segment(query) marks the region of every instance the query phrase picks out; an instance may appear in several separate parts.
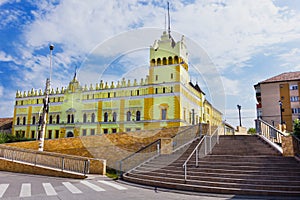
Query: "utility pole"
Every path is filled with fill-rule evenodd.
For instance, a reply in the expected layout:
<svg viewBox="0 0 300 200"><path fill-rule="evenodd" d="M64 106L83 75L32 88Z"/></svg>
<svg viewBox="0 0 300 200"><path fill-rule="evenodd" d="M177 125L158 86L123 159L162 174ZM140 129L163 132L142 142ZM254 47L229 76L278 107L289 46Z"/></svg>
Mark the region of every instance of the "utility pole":
<svg viewBox="0 0 300 200"><path fill-rule="evenodd" d="M44 147L44 140L46 131L47 117L49 110L49 100L50 88L52 72L52 52L54 48L54 46L52 45L49 46L50 50L50 78L47 78L46 81L46 85L44 95L45 95L43 100L43 104L42 121L40 122L41 124L41 132L39 140L39 151L43 151Z"/></svg>
<svg viewBox="0 0 300 200"><path fill-rule="evenodd" d="M242 127L241 116L241 105L237 105L237 106L239 113L239 119L240 127Z"/></svg>

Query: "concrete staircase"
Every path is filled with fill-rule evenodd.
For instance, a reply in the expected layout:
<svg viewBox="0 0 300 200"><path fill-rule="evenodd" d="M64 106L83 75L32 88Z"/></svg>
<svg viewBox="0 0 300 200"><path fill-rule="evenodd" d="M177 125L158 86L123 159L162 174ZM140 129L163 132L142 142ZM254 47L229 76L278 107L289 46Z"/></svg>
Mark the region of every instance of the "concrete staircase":
<svg viewBox="0 0 300 200"><path fill-rule="evenodd" d="M163 155L123 175L124 180L136 183L150 186L198 192L219 193L241 195L265 195L288 196L300 196L300 163L292 157L284 157L257 136L220 136L220 143L215 146L212 153L199 161L199 166L195 168L195 155L188 164L188 174L186 182L184 179L184 171L182 165L195 147L199 141L192 143L191 146L183 151L170 155Z"/></svg>

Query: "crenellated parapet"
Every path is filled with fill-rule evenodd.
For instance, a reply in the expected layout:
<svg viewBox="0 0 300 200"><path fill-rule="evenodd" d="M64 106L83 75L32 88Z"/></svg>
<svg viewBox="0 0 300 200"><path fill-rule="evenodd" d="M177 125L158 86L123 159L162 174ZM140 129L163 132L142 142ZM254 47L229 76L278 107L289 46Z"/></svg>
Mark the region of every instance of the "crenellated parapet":
<svg viewBox="0 0 300 200"><path fill-rule="evenodd" d="M18 90L16 93L16 98L20 98L33 97L37 97L44 96L44 94L45 90L44 92L42 89L37 90L32 88L30 91L24 91L22 92ZM58 87L56 89L52 88L50 91L50 95L64 94L65 93L65 89L63 86L60 90Z"/></svg>

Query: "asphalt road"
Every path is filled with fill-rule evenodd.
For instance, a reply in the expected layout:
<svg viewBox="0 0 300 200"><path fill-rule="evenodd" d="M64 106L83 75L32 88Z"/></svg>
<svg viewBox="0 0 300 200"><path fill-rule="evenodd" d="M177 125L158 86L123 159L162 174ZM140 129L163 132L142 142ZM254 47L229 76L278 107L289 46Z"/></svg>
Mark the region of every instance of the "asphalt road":
<svg viewBox="0 0 300 200"><path fill-rule="evenodd" d="M141 188L115 181L103 176L92 176L85 180L70 179L24 174L4 172L0 172L0 199L7 199L12 200L16 199L47 200L71 200L76 199L85 200L100 200L98 199L121 200L128 199L133 200L150 199L165 200L169 199L179 200L190 199L188 200L199 199L207 200L218 199L229 199L227 198L219 197L203 196L187 194L182 194L151 189Z"/></svg>

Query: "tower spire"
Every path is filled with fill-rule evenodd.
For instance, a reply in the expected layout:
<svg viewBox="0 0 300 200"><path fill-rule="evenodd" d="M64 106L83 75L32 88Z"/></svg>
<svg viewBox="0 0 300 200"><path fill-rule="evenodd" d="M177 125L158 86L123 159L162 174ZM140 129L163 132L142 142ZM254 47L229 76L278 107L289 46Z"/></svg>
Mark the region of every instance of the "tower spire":
<svg viewBox="0 0 300 200"><path fill-rule="evenodd" d="M168 14L168 29L169 39L171 37L170 32L171 34L170 25L170 19L169 6L169 2L167 2Z"/></svg>

